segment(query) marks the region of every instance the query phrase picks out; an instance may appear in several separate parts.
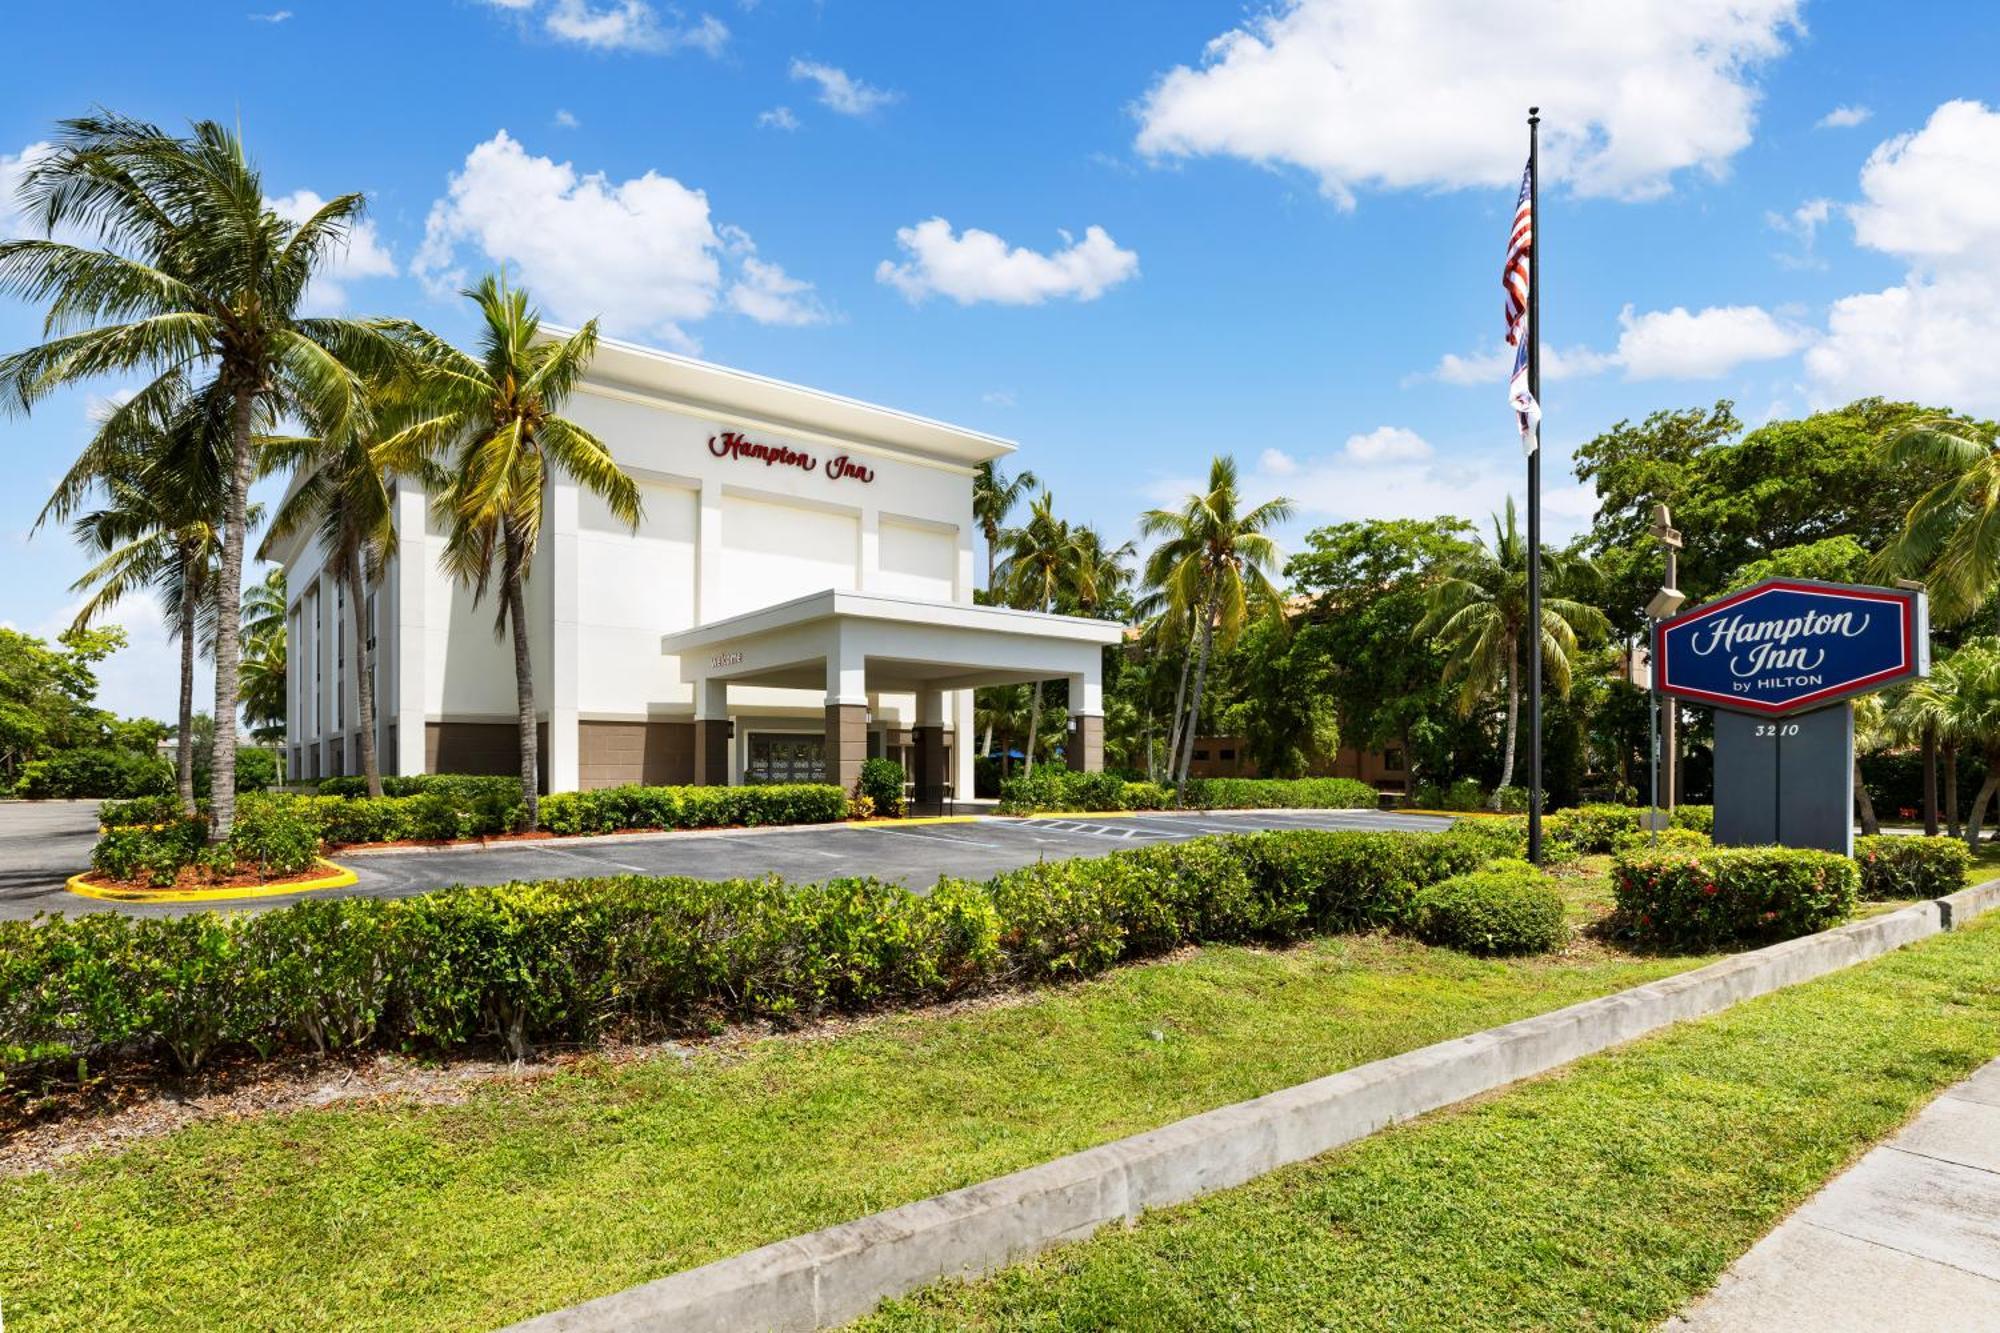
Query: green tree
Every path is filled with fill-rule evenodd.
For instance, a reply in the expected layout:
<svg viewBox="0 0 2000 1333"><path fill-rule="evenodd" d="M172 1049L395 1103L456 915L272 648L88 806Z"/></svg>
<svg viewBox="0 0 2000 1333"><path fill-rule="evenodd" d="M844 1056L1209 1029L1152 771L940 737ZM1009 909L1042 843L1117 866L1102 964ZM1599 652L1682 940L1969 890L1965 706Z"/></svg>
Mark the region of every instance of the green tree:
<svg viewBox="0 0 2000 1333"><path fill-rule="evenodd" d="M1992 424L1975 424L1944 417L1924 417L1893 436L1881 451L1890 465L1944 476L1909 506L1902 527L1884 547L1881 564L1888 573L1925 579L1938 619L1947 624L1964 621L1993 599L2000 577L2000 435Z"/></svg>
<svg viewBox="0 0 2000 1333"><path fill-rule="evenodd" d="M1403 750L1412 784L1418 772L1442 771L1466 727L1455 711L1455 692L1444 681L1445 653L1418 629L1429 613L1429 592L1447 569L1476 550L1471 525L1456 517L1349 522L1313 529L1283 571L1293 588L1312 599L1300 651L1321 651L1331 667L1329 684L1344 743L1371 750L1394 744Z"/></svg>
<svg viewBox="0 0 2000 1333"><path fill-rule="evenodd" d="M496 637L511 629L517 686L517 727L526 829L539 826L537 715L523 586L546 524L550 490L559 472L602 499L614 518L635 528L642 513L638 488L597 437L559 413L591 361L598 339L595 319L561 341L545 338L526 294L489 275L463 294L476 304L482 323L478 356L469 355L415 325L399 326L419 366L411 421L377 446L387 458L450 453L434 507L448 527L442 564L454 577L470 586L477 602L497 583Z"/></svg>
<svg viewBox="0 0 2000 1333"><path fill-rule="evenodd" d="M356 320L303 317L298 310L309 284L342 245L364 206L360 194L340 195L299 224L282 219L268 205L261 178L236 135L212 121L196 122L185 137L109 112L62 121L52 151L24 174L17 201L41 236L0 242L0 292L47 305L46 342L0 358L0 399L24 412L59 388L106 374L151 375L133 398L110 415L160 413L170 403L217 393L226 402L228 450L216 602L216 725L211 839L226 840L233 822L242 566L258 429L292 413L319 422L343 422L366 411L360 368L394 353L375 328ZM96 248L56 238L73 234L95 238Z"/></svg>
<svg viewBox="0 0 2000 1333"><path fill-rule="evenodd" d="M107 743L116 727L116 718L93 704L97 689L96 665L127 642L120 628L71 629L63 633L54 649L42 638L0 626L0 787L11 790L23 764L53 752Z"/></svg>
<svg viewBox="0 0 2000 1333"><path fill-rule="evenodd" d="M986 543L988 562L987 592L990 601L997 605L1000 593L998 571L1002 539L1010 516L1019 503L1038 489L1039 483L1031 471L1025 470L1010 480L991 459L980 463L975 472L973 494L974 519Z"/></svg>
<svg viewBox="0 0 2000 1333"><path fill-rule="evenodd" d="M1095 583L1101 551L1096 543L1086 541L1079 530L1054 515L1052 494L1045 491L1031 502L1028 523L1002 534L1005 554L997 573L1010 604L1052 613L1059 599L1073 599L1080 603L1094 602L1098 595ZM1032 775L1043 707L1043 683L1037 679L1032 686L1025 766Z"/></svg>
<svg viewBox="0 0 2000 1333"><path fill-rule="evenodd" d="M1805 545L1782 548L1764 558L1752 561L1738 569L1718 592L1727 593L1772 578L1802 579L1841 583L1862 582L1868 577L1871 557L1855 537L1843 534Z"/></svg>
<svg viewBox="0 0 2000 1333"><path fill-rule="evenodd" d="M223 535L218 524L228 472L227 398L212 391L202 397L167 402L147 411L106 414L95 435L58 485L36 523L72 515L72 534L97 562L70 586L91 593L74 620L79 629L104 617L132 592L151 587L158 595L171 637L179 643L176 779L183 807L193 810L197 762L191 725L197 641L213 657ZM89 497L100 497L100 507L78 514L75 508ZM261 506L250 505L245 520L253 525L261 519Z"/></svg>
<svg viewBox="0 0 2000 1333"><path fill-rule="evenodd" d="M282 741L287 721L287 595L283 568L272 567L261 582L251 585L244 594L243 619L242 701L245 718L254 739L265 745Z"/></svg>
<svg viewBox="0 0 2000 1333"><path fill-rule="evenodd" d="M1693 602L1713 597L1739 568L1782 552L1846 535L1867 551L1878 551L1898 532L1912 503L1951 474L1931 464L1898 466L1884 456L1884 444L1914 421L1939 414L1911 404L1866 399L1795 420L1776 420L1745 433L1727 400L1707 409L1656 412L1637 427L1623 420L1576 451L1576 475L1596 490L1599 512L1582 547L1604 575L1603 607L1621 635L1643 629L1643 608L1661 579L1659 550L1648 532L1653 502L1667 502L1686 543L1680 562L1680 588Z"/></svg>
<svg viewBox="0 0 2000 1333"><path fill-rule="evenodd" d="M1279 554L1268 530L1291 516L1292 502L1281 496L1246 509L1241 495L1237 465L1230 455L1213 458L1206 491L1190 495L1178 510L1152 509L1141 516L1142 533L1162 539L1147 562L1146 581L1163 591L1171 618L1199 629L1190 700L1174 781L1183 793L1202 710L1208 664L1217 643L1232 645L1255 609L1282 617L1282 599L1269 577Z"/></svg>
<svg viewBox="0 0 2000 1333"><path fill-rule="evenodd" d="M1528 613L1529 552L1510 497L1503 515L1495 515L1492 541L1453 561L1430 591L1430 613L1419 627L1419 634L1435 634L1446 653L1444 679L1458 682L1460 711L1470 713L1497 688L1505 693L1505 717L1500 788L1512 784L1518 728L1523 641L1533 636L1542 654L1545 676L1560 695L1567 695L1580 641L1607 634L1610 627L1601 610L1562 593L1588 581L1592 571L1576 558L1544 549L1540 627L1531 626Z"/></svg>

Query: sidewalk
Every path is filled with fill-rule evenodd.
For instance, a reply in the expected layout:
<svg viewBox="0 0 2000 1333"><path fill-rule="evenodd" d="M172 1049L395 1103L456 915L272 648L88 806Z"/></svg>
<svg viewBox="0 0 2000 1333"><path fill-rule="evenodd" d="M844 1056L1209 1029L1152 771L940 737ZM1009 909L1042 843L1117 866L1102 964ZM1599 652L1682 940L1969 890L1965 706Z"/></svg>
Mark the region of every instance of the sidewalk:
<svg viewBox="0 0 2000 1333"><path fill-rule="evenodd" d="M2000 1329L2000 1059L1944 1093L1901 1132L1824 1188L1726 1271L1714 1291L1664 1327L1672 1333L1785 1332L1928 1333Z"/></svg>

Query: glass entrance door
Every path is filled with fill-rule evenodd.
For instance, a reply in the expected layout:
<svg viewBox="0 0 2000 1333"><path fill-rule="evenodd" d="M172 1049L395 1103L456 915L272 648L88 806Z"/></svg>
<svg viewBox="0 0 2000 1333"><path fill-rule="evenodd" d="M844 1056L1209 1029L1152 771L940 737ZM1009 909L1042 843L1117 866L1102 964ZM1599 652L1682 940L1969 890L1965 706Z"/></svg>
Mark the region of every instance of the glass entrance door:
<svg viewBox="0 0 2000 1333"><path fill-rule="evenodd" d="M821 734L753 733L748 738L748 755L745 777L749 784L817 783L825 781L825 736Z"/></svg>

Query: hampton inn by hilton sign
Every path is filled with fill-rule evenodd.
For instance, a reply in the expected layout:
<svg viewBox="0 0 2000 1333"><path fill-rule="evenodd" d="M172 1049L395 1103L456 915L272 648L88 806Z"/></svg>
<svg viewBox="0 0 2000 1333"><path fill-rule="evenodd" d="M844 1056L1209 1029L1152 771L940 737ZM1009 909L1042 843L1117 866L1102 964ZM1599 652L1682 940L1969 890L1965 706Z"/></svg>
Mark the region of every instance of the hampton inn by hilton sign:
<svg viewBox="0 0 2000 1333"><path fill-rule="evenodd" d="M1654 653L1660 690L1671 696L1715 709L1715 840L1725 844L1785 844L1851 852L1853 773L1851 698L1929 674L1927 599L1917 590L1773 579L1678 616L1656 627Z"/></svg>

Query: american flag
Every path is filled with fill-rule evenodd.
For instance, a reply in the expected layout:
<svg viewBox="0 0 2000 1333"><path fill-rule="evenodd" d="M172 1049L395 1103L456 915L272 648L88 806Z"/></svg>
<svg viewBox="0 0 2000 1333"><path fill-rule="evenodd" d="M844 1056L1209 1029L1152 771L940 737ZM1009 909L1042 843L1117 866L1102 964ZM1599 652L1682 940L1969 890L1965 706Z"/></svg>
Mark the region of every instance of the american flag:
<svg viewBox="0 0 2000 1333"><path fill-rule="evenodd" d="M1538 444L1539 405L1529 387L1529 297L1533 276L1530 271L1534 190L1532 163L1525 171L1513 221L1503 274L1507 342L1517 349L1509 386L1510 405L1514 408L1525 454L1533 454Z"/></svg>

